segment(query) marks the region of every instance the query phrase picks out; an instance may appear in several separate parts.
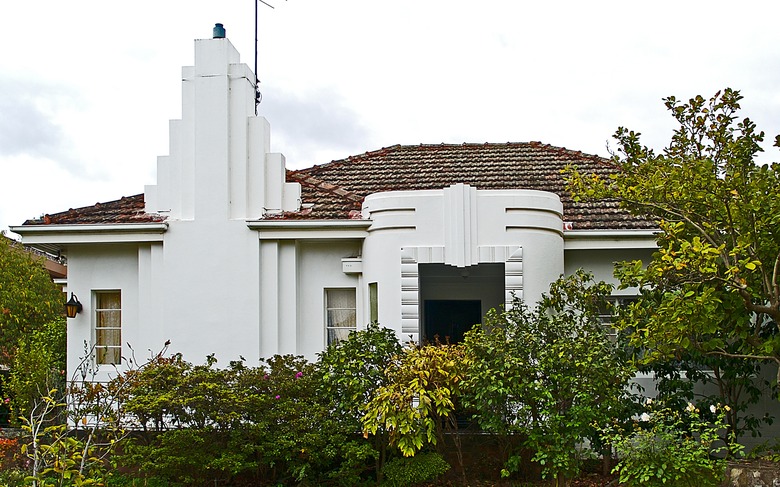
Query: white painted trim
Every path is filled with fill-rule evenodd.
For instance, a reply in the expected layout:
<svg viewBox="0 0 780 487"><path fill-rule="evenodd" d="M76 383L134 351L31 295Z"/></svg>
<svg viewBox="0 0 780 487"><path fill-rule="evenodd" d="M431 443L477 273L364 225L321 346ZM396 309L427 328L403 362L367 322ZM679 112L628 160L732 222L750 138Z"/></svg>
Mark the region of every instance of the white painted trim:
<svg viewBox="0 0 780 487"><path fill-rule="evenodd" d="M163 242L163 234L168 230L168 223L110 224L58 225L38 225L12 227L12 231L20 234L25 245L38 246L43 246L47 249L54 249L61 250L63 246L73 244Z"/></svg>
<svg viewBox="0 0 780 487"><path fill-rule="evenodd" d="M657 248L656 237L660 230L616 230L612 231L608 230L572 230L563 232L564 240L564 250L590 250L613 249L653 249Z"/></svg>
<svg viewBox="0 0 780 487"><path fill-rule="evenodd" d="M116 224L75 224L59 225L55 224L43 225L26 225L10 227L12 231L21 235L28 235L62 233L78 233L82 234L87 233L162 233L166 231L168 227L168 223L164 222L156 223L138 223Z"/></svg>
<svg viewBox="0 0 780 487"><path fill-rule="evenodd" d="M400 261L401 281L401 332L403 336L409 336L412 342L419 342L421 330L419 307L420 303L419 264L434 263L445 263L446 248L442 246L403 246L401 250ZM510 246L479 246L476 250L477 262L470 265L477 265L483 263L505 263L504 273L505 309L510 309L514 296L523 299L523 247L516 245Z"/></svg>
<svg viewBox="0 0 780 487"><path fill-rule="evenodd" d="M257 231L259 239L264 240L293 239L305 240L318 239L362 239L368 236L368 229L373 222L368 220L253 220L247 222L247 227L251 230Z"/></svg>

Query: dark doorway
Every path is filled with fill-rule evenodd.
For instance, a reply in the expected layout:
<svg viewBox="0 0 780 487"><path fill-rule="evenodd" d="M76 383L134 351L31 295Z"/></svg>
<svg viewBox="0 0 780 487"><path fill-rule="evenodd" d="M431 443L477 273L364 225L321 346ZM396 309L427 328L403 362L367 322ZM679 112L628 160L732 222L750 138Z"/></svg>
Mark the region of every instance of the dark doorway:
<svg viewBox="0 0 780 487"><path fill-rule="evenodd" d="M418 264L419 283L420 341L432 342L437 334L442 342L449 336L449 342L454 344L462 341L464 333L471 329L473 325L481 322L490 309L500 307L505 301L505 268L503 263L484 263L461 268L439 263Z"/></svg>
<svg viewBox="0 0 780 487"><path fill-rule="evenodd" d="M480 300L425 300L424 305L424 340L429 343L435 341L437 336L441 343L458 343L463 340L465 332L469 330L476 324L482 322L482 309Z"/></svg>

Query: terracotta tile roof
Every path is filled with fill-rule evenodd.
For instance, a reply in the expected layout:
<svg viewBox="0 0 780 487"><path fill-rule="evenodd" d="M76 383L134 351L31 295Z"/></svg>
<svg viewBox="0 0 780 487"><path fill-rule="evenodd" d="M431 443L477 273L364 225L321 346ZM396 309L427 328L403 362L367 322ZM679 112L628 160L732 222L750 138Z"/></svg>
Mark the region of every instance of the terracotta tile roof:
<svg viewBox="0 0 780 487"><path fill-rule="evenodd" d="M287 171L287 181L301 183L303 207L300 211L267 217L275 219L301 219L324 220L360 218L361 203L367 195L383 191L439 189L463 182L479 189L533 189L553 192L560 196L564 206L564 220L573 224L573 229L651 229L657 226L651 221L635 217L620 208L617 201L598 201L574 202L565 190L565 181L562 171L569 163L588 173L608 174L615 170L607 159L536 142L521 143L449 144L407 146L397 145L296 171ZM159 215L144 213L143 193L113 201L44 216L40 219L27 221L24 225L125 223L157 222L165 219Z"/></svg>
<svg viewBox="0 0 780 487"><path fill-rule="evenodd" d="M573 223L573 229L649 229L657 227L653 222L635 217L620 208L617 201L574 202L566 190L563 169L571 164L588 173L606 174L613 172L614 168L607 159L536 142L522 143L448 144L407 146L398 145L297 171L288 171L288 180L301 182L302 188L302 201L314 205L297 215L285 214L283 218L347 219L357 200L373 193L396 190L441 189L457 183L464 183L480 189L531 189L553 192L561 197L564 207L564 220Z"/></svg>
<svg viewBox="0 0 780 487"><path fill-rule="evenodd" d="M158 222L165 220L161 215L145 213L143 193L116 200L85 207L73 209L58 213L45 215L39 219L27 220L23 225L70 224L101 224Z"/></svg>

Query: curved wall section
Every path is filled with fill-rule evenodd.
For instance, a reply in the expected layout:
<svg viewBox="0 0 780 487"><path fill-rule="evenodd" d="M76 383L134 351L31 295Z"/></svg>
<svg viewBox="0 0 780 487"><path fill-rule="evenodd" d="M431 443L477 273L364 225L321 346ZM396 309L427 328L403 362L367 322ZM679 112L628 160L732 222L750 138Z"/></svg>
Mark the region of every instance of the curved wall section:
<svg viewBox="0 0 780 487"><path fill-rule="evenodd" d="M458 184L441 190L378 193L367 197L364 202L363 217L373 221L363 247L363 276L366 282L380 282L378 296L379 322L396 330L400 336L415 339L419 336L420 294L418 265L430 263L444 264L464 269L484 263L504 263L505 304L511 303L512 295L516 294L530 304L534 303L564 271L562 204L556 194L531 190L478 190L467 185Z"/></svg>

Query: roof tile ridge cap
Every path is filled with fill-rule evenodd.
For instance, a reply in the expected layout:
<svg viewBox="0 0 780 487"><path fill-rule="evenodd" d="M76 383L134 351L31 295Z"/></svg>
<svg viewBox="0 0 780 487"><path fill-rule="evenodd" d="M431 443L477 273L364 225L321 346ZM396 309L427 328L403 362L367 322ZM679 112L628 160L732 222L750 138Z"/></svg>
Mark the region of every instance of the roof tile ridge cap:
<svg viewBox="0 0 780 487"><path fill-rule="evenodd" d="M363 153L346 157L342 159L338 159L325 163L295 170L287 170L287 174L307 174L312 171L317 171L354 162L358 162L369 158L376 155L382 155L388 151L406 147L399 144L385 147L371 151L367 151Z"/></svg>
<svg viewBox="0 0 780 487"><path fill-rule="evenodd" d="M539 142L533 141L517 141L495 142L486 141L484 142L464 142L456 145L481 147L486 146L503 147L510 146L514 147L517 146L530 146L546 145Z"/></svg>
<svg viewBox="0 0 780 487"><path fill-rule="evenodd" d="M586 159L598 164L602 164L610 166L614 165L611 159L593 154L585 153L581 151L577 151L563 147L556 146L536 141L534 141L529 143L532 145L548 151L557 153L560 155L578 159Z"/></svg>
<svg viewBox="0 0 780 487"><path fill-rule="evenodd" d="M349 191L342 187L328 182L308 174L295 173L288 175L294 180L322 190L345 198L355 202L362 202L363 198Z"/></svg>

